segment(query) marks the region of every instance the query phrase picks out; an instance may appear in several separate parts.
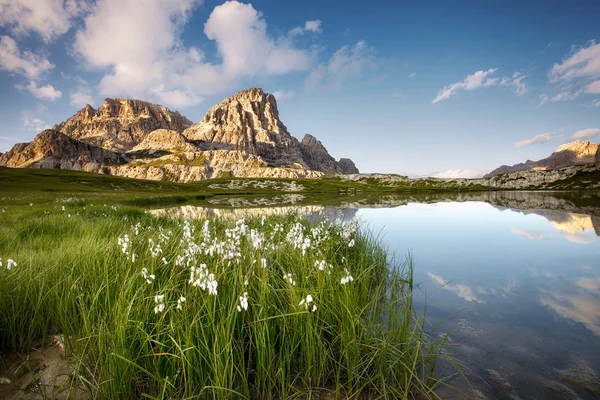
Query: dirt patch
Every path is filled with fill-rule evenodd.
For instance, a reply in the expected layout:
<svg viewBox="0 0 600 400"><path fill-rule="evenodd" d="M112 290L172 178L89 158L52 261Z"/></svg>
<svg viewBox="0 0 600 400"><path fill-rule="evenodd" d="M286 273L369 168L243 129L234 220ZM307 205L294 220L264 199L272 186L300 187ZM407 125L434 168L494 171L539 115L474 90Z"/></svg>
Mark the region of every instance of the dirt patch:
<svg viewBox="0 0 600 400"><path fill-rule="evenodd" d="M62 337L54 336L49 339L47 343L38 345L31 349L29 353L16 357L8 366L0 377L0 400L35 400L44 399L67 400L86 400L91 397L77 385L72 372L72 365L65 353Z"/></svg>

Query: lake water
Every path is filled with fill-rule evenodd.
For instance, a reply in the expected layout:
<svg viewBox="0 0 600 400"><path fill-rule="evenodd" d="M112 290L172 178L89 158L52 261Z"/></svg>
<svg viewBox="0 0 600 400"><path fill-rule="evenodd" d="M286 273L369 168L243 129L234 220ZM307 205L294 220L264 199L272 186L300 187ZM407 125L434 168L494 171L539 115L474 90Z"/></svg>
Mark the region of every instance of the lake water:
<svg viewBox="0 0 600 400"><path fill-rule="evenodd" d="M401 261L410 251L414 261L417 308L422 309L425 300L431 329L449 316L439 331L450 332L447 350L468 367L464 372L473 386L473 390L458 377L448 381L462 392L443 388L439 393L444 398L531 399L591 399L600 397L600 384L596 376L600 369L600 193L495 192L470 194L405 196L385 196L374 199L345 200L334 206L307 205L303 210L307 212L343 213L344 218L358 218L380 237L389 250ZM230 214L236 217L252 214L282 213L302 208L277 197L267 208L224 208L223 204L245 205L264 204L269 199L241 199L218 200L213 208L186 206L152 211L158 214L177 215L187 218L204 218L208 214ZM450 371L444 367L442 373Z"/></svg>

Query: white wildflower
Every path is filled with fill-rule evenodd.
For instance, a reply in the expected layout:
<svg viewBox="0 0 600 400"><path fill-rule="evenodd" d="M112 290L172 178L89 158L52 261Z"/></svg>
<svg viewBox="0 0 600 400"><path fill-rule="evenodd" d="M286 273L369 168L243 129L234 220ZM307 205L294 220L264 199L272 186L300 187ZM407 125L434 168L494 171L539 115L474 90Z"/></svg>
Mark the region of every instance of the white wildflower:
<svg viewBox="0 0 600 400"><path fill-rule="evenodd" d="M239 305L237 305L237 311L240 312L243 310L247 310L248 308L248 293L246 292L244 292L242 296L239 296Z"/></svg>
<svg viewBox="0 0 600 400"><path fill-rule="evenodd" d="M310 312L315 312L317 308L315 304L313 302L313 298L309 293L307 296L300 301L299 306L305 306L306 309L312 311ZM312 309L310 306L312 303Z"/></svg>
<svg viewBox="0 0 600 400"><path fill-rule="evenodd" d="M183 296L182 296L178 299L177 303L177 307L176 308L180 310L182 309L182 305L186 300L187 299Z"/></svg>
<svg viewBox="0 0 600 400"><path fill-rule="evenodd" d="M17 266L18 265L14 260L9 258L7 261L7 265L6 266L7 270L11 270L12 268ZM1 267L1 263L0 265Z"/></svg>
<svg viewBox="0 0 600 400"><path fill-rule="evenodd" d="M348 247L353 247L355 244L355 240L353 239L348 243Z"/></svg>
<svg viewBox="0 0 600 400"><path fill-rule="evenodd" d="M162 312L165 308L165 306L163 302L164 300L164 295L156 295L154 299L155 303L157 304L154 309L154 313L157 314Z"/></svg>
<svg viewBox="0 0 600 400"><path fill-rule="evenodd" d="M284 279L288 280L291 285L295 286L296 284L295 280L293 278L292 274L290 273L284 275Z"/></svg>
<svg viewBox="0 0 600 400"><path fill-rule="evenodd" d="M147 268L143 268L141 274L143 278L146 282L147 284L151 284L155 279L155 275L153 274L149 274Z"/></svg>
<svg viewBox="0 0 600 400"><path fill-rule="evenodd" d="M344 270L346 274L346 276L341 279L341 284L344 285L347 283L352 282L354 279L350 274L347 268L344 268Z"/></svg>
<svg viewBox="0 0 600 400"><path fill-rule="evenodd" d="M267 266L267 260L265 258L261 258L261 268L266 268Z"/></svg>

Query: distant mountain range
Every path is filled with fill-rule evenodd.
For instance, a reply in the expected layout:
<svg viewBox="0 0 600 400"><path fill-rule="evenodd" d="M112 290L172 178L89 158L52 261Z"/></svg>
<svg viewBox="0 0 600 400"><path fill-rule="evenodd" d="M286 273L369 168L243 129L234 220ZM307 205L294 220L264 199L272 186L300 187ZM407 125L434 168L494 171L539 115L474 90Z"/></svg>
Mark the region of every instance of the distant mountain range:
<svg viewBox="0 0 600 400"><path fill-rule="evenodd" d="M564 144L558 147L549 157L536 161L527 160L525 163L521 163L510 166L504 165L492 171L484 176L484 178L490 178L504 173L533 170L533 171L548 170L594 163L600 161L600 145L587 141L585 142L579 140Z"/></svg>
<svg viewBox="0 0 600 400"><path fill-rule="evenodd" d="M202 120L196 124L180 114L165 107L144 101L122 98L107 98L97 110L87 105L67 120L39 134L32 142L16 144L10 151L0 155L0 166L19 168L57 168L89 171L135 178L186 182L216 177L317 177L327 174L353 174L359 172L352 160L345 158L336 161L328 152L321 142L311 135L306 135L301 142L291 135L279 118L275 97L257 88L240 91L210 109Z"/></svg>

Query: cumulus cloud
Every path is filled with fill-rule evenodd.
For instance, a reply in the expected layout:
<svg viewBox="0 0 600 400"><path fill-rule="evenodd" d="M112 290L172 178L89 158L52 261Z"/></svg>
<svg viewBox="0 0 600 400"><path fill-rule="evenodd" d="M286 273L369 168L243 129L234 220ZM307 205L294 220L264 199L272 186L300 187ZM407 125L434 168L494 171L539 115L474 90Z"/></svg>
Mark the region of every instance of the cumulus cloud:
<svg viewBox="0 0 600 400"><path fill-rule="evenodd" d="M491 68L485 71L481 70L469 75L463 80L446 86L440 90L432 102L433 105L438 102L449 98L461 90L470 91L477 89L495 86L512 86L515 92L519 95L523 95L529 91L529 87L523 80L528 76L520 72L513 73L512 77L502 77L501 79L496 77L491 77L497 70L497 68Z"/></svg>
<svg viewBox="0 0 600 400"><path fill-rule="evenodd" d="M549 81L557 85L561 92L555 96L553 101L568 100L572 100L577 98L583 93L595 94L600 93L600 45L594 41L590 41L586 46L573 48L572 52L560 63L554 64L549 73Z"/></svg>
<svg viewBox="0 0 600 400"><path fill-rule="evenodd" d="M412 73L408 76L410 79L414 78L417 74L418 73L414 72Z"/></svg>
<svg viewBox="0 0 600 400"><path fill-rule="evenodd" d="M7 28L16 35L26 35L32 32L38 33L45 42L50 42L56 37L65 33L69 30L72 25L74 18L83 15L90 7L90 1L82 0L0 0L0 26Z"/></svg>
<svg viewBox="0 0 600 400"><path fill-rule="evenodd" d="M375 67L376 63L375 50L364 41L359 41L353 46L344 46L335 52L327 62L319 65L311 71L306 81L306 86L310 89L317 89L325 87L340 87L345 81L363 76L366 71Z"/></svg>
<svg viewBox="0 0 600 400"><path fill-rule="evenodd" d="M319 20L313 20L311 21L306 21L303 27L299 26L292 29L289 33L292 36L302 35L306 32L319 33L321 32L321 21Z"/></svg>
<svg viewBox="0 0 600 400"><path fill-rule="evenodd" d="M600 99L595 99L589 104L593 107L600 107Z"/></svg>
<svg viewBox="0 0 600 400"><path fill-rule="evenodd" d="M557 136L555 133L551 132L546 132L548 133L539 134L532 137L515 143L515 147L518 148L534 144L540 144L545 143L553 139Z"/></svg>
<svg viewBox="0 0 600 400"><path fill-rule="evenodd" d="M27 86L20 85L16 85L17 89L22 90L26 90L30 92L35 97L42 100L53 101L58 99L62 96L62 92L56 89L50 84L43 86L39 87L35 81L31 80Z"/></svg>
<svg viewBox="0 0 600 400"><path fill-rule="evenodd" d="M14 39L7 36L0 36L0 69L19 74L31 79L38 79L46 72L55 67L44 56L28 51L21 51Z"/></svg>
<svg viewBox="0 0 600 400"><path fill-rule="evenodd" d="M580 130L575 133L571 138L573 140L581 140L583 141L588 140L597 136L600 135L600 129L594 128L589 128L581 130Z"/></svg>
<svg viewBox="0 0 600 400"><path fill-rule="evenodd" d="M183 47L180 36L192 10L199 4L200 0L183 0L176 2L168 0L147 0L141 8L137 0L99 0L85 19L85 26L76 33L74 49L89 66L107 70L99 85L100 92L104 95L123 95L150 98L173 106L184 107L200 102L203 96L224 91L243 78L268 75L279 75L308 69L312 62L312 51L296 48L287 37L274 37L268 34L266 22L262 15L249 4L230 1L215 7L204 26L204 32L207 38L215 42L221 63L209 63L200 49Z"/></svg>
<svg viewBox="0 0 600 400"><path fill-rule="evenodd" d="M484 173L480 171L471 170L465 169L466 170L456 169L451 169L441 172L437 173L433 176L437 178L448 179L457 179L462 178L466 179L481 178Z"/></svg>

